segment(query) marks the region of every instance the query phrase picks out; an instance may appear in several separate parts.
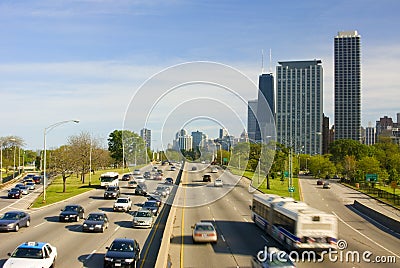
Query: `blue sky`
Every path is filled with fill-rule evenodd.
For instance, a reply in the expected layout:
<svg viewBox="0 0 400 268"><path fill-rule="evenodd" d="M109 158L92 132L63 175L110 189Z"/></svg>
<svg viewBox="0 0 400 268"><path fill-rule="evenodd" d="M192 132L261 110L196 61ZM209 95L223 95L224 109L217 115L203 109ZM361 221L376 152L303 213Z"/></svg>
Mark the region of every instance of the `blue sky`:
<svg viewBox="0 0 400 268"><path fill-rule="evenodd" d="M261 50L266 51L265 70L269 69L269 50L272 50L272 69L274 73L277 61L321 59L324 70L324 111L333 123L333 39L338 31L357 30L362 39L362 125L367 126L386 114L395 120L396 113L400 112L400 77L397 73L400 56L399 16L400 2L395 0L370 1L197 1L64 0L42 0L34 1L0 0L0 117L1 123L0 136L15 135L22 137L28 149L37 149L43 147L43 129L55 122L77 118L82 121L77 125L63 125L53 130L48 136L49 148L65 144L68 136L87 131L94 136L105 140L114 129L121 129L129 101L141 85L151 76L170 66L190 61L212 61L229 65L241 71L256 83L261 70ZM246 99L256 98L256 89L239 93ZM211 132L209 136L216 136L217 132Z"/></svg>

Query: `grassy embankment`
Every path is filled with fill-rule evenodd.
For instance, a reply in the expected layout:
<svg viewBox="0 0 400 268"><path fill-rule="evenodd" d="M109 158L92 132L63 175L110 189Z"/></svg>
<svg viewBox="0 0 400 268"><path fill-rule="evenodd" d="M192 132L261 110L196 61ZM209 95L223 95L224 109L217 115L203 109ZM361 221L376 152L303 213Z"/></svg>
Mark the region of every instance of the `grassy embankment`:
<svg viewBox="0 0 400 268"><path fill-rule="evenodd" d="M250 179L252 179L252 177L255 181L259 181L258 180L262 182L258 188L261 192L271 194L275 194L281 196L288 197L291 195L288 191L288 178L285 178L283 182L279 179L281 178L270 179L270 189L267 189L266 185L267 181L266 181L265 177L260 176L260 178L258 178L258 173L256 173L249 171L244 171L244 172L240 170L235 168L229 167L229 169L233 174L237 175L241 175ZM296 200L300 200L298 178L293 178L292 185L294 186L295 190L293 194L293 198Z"/></svg>
<svg viewBox="0 0 400 268"><path fill-rule="evenodd" d="M57 176L47 188L46 191L46 201L47 202L43 203L43 194L39 195L37 199L33 203L31 207L34 208L38 208L46 205L55 203L69 198L77 195L91 190L100 187L100 181L99 179L101 174L111 171L120 173L121 174L129 172L127 168L123 170L121 169L115 169L103 170L95 172L92 176L90 181L92 183L89 187L89 176L90 175L86 174L85 179L85 183L83 184L80 178L75 175L70 176L66 181L66 192L63 192L63 182L61 176Z"/></svg>

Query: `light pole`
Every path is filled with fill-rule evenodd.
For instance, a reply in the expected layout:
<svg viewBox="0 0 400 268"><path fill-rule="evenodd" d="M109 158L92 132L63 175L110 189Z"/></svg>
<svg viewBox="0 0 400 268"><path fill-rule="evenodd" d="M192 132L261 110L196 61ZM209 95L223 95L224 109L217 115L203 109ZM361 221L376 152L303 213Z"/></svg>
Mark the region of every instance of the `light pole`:
<svg viewBox="0 0 400 268"><path fill-rule="evenodd" d="M91 182L92 168L92 137L90 137L90 144L89 159L89 186L91 186Z"/></svg>
<svg viewBox="0 0 400 268"><path fill-rule="evenodd" d="M0 184L4 183L3 182L3 176L2 171L3 173L2 168L3 170L2 159L2 149L4 141L0 141Z"/></svg>
<svg viewBox="0 0 400 268"><path fill-rule="evenodd" d="M46 201L46 186L47 182L46 173L46 134L56 127L69 122L79 123L79 120L68 120L64 121L61 121L56 123L49 126L44 129L44 148L43 171L43 203L47 202Z"/></svg>
<svg viewBox="0 0 400 268"><path fill-rule="evenodd" d="M15 164L16 160L15 161L16 153L16 147L14 143L14 155L13 160L14 158L13 163L13 180L15 177L15 166L16 162Z"/></svg>

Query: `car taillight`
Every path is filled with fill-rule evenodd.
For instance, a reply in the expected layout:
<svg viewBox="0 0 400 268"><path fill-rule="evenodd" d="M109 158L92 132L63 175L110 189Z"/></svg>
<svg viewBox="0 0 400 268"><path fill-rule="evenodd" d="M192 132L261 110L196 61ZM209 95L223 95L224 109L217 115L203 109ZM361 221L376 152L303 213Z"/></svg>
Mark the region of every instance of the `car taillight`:
<svg viewBox="0 0 400 268"><path fill-rule="evenodd" d="M208 236L215 236L217 234L213 233L209 233Z"/></svg>
<svg viewBox="0 0 400 268"><path fill-rule="evenodd" d="M201 238L202 234L196 233L193 235L197 237L200 236Z"/></svg>

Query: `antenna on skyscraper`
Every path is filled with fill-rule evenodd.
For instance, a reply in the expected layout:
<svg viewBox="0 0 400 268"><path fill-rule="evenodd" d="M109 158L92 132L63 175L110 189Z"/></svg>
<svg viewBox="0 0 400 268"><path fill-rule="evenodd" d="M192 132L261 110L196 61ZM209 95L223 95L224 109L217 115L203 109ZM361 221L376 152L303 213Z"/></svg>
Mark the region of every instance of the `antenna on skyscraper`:
<svg viewBox="0 0 400 268"><path fill-rule="evenodd" d="M264 55L263 48L261 52L262 52L262 65L261 63L262 67L261 65L262 69L262 73L264 73L264 68L263 64L264 60Z"/></svg>
<svg viewBox="0 0 400 268"><path fill-rule="evenodd" d="M270 47L270 57L269 68L269 72L272 73L272 50Z"/></svg>

